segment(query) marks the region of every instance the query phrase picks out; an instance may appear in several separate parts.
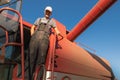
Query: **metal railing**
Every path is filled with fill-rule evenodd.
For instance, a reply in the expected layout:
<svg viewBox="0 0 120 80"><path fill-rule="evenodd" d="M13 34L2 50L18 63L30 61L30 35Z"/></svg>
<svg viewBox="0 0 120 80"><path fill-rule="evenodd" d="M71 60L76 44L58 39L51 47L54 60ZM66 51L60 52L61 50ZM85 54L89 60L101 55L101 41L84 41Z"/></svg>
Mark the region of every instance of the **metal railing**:
<svg viewBox="0 0 120 80"><path fill-rule="evenodd" d="M4 63L4 58L6 57L4 55L5 55L5 47L7 47L7 46L20 46L21 47L21 66L22 66L22 77L21 78L22 80L24 80L24 75L25 73L24 73L24 39L23 39L24 38L23 35L24 33L23 33L23 24L22 24L22 17L21 14L17 10L14 10L15 9L9 8L9 7L5 7L0 9L0 13L2 13L2 11L7 10L14 12L19 16L19 22L20 22L19 27L20 27L20 43L17 42L8 42L8 31L4 28L4 26L0 26L0 28L2 28L5 31L6 34L6 40L5 43L1 46L1 50L2 50L2 63ZM13 71L13 77L12 78L13 80L21 80L17 77L17 74L16 74L16 69L14 69L14 71ZM8 15L7 17L9 17ZM16 68L16 67L15 67ZM15 71L15 72L14 72Z"/></svg>

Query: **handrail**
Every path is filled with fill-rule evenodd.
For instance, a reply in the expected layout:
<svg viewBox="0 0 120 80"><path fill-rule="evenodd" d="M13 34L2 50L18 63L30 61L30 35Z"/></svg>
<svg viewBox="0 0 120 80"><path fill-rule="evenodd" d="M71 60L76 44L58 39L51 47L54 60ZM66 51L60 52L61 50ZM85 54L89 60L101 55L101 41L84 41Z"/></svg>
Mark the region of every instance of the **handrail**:
<svg viewBox="0 0 120 80"><path fill-rule="evenodd" d="M48 68L46 69L51 71L51 76L47 76L46 78L52 80L54 80L54 63L55 53L56 39L56 35L54 29L52 28L50 37L49 40L50 38L49 44L48 55L47 56L46 65L44 65Z"/></svg>
<svg viewBox="0 0 120 80"><path fill-rule="evenodd" d="M55 34L51 34L52 39L50 40L52 44L49 45L53 45L51 49L52 49L52 62L51 69L52 67L51 74L51 80L54 80L54 64L55 56L55 52L56 40L56 35Z"/></svg>
<svg viewBox="0 0 120 80"><path fill-rule="evenodd" d="M24 73L25 75L24 70L24 38L23 40L24 37L23 36L24 32L23 34L23 29L22 16L18 11L8 7L5 7L0 9L0 13L5 10L9 10L16 13L19 17L20 27L20 35L21 41L21 45L18 43L19 44L15 43L8 43L8 41L5 45L5 46L8 45L17 45L21 46L21 55L22 61L21 59L22 67L22 80L24 80ZM7 36L8 38L8 33ZM16 77L16 79L17 79L17 78Z"/></svg>

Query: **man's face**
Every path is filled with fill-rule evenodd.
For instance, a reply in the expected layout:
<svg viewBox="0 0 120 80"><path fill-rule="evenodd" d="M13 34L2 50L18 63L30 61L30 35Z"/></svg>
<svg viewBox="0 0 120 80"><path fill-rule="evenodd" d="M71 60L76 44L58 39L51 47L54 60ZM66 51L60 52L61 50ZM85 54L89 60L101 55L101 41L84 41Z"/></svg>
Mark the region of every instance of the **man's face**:
<svg viewBox="0 0 120 80"><path fill-rule="evenodd" d="M48 18L51 16L51 12L48 10L46 10L45 13L45 17Z"/></svg>

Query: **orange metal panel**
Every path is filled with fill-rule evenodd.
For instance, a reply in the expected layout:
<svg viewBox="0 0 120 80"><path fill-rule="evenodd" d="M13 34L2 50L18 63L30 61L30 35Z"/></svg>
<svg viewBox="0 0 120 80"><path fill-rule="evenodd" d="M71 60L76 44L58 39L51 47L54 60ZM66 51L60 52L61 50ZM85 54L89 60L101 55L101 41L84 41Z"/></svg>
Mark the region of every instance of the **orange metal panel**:
<svg viewBox="0 0 120 80"><path fill-rule="evenodd" d="M102 65L96 60L86 51L75 44L64 38L63 40L59 41L58 46L59 44L60 48L56 49L56 54L58 57L59 58L55 59L57 67L56 66L55 71L66 73L70 73L71 74L84 76L89 77L98 78L108 80L104 77L102 76L107 76L111 77L111 73Z"/></svg>

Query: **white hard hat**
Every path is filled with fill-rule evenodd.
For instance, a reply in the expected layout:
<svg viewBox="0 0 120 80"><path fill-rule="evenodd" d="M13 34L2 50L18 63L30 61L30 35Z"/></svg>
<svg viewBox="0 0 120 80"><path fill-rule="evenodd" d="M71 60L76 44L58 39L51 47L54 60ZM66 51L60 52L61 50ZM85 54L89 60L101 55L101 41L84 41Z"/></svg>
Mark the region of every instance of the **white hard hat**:
<svg viewBox="0 0 120 80"><path fill-rule="evenodd" d="M51 12L52 12L52 7L50 6L48 6L45 8L45 12L47 10Z"/></svg>

